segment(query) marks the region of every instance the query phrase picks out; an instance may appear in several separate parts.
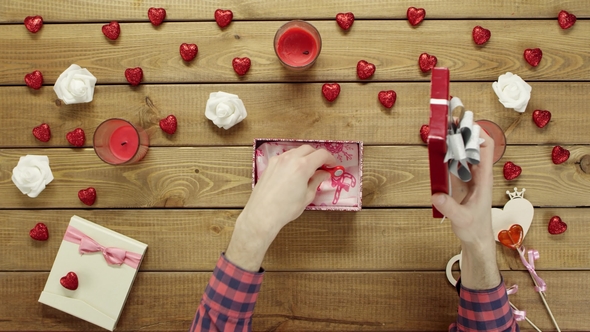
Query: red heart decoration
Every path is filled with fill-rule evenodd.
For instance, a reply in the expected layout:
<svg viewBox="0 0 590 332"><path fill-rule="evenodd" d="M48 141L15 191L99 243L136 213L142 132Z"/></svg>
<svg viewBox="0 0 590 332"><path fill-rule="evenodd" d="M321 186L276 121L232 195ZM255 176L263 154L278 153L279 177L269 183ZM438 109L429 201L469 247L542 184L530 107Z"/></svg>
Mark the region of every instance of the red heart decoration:
<svg viewBox="0 0 590 332"><path fill-rule="evenodd" d="M554 164L559 164L563 163L569 159L570 155L570 151L560 146L555 146L552 151L552 160Z"/></svg>
<svg viewBox="0 0 590 332"><path fill-rule="evenodd" d="M412 26L415 26L422 22L425 17L426 14L425 9L421 8L411 7L409 7L407 11L407 18L409 22Z"/></svg>
<svg viewBox="0 0 590 332"><path fill-rule="evenodd" d="M366 79L372 76L374 73L376 69L375 65L364 60L360 60L357 64L357 76L361 79Z"/></svg>
<svg viewBox="0 0 590 332"><path fill-rule="evenodd" d="M116 40L119 37L120 33L120 26L118 22L117 21L113 21L108 24L103 25L102 27L102 31L104 35L108 38L112 40Z"/></svg>
<svg viewBox="0 0 590 332"><path fill-rule="evenodd" d="M48 124L44 123L40 125L34 128L33 128L32 132L35 137L36 138L40 141L43 142L47 142L50 140L51 136L51 132L49 127Z"/></svg>
<svg viewBox="0 0 590 332"><path fill-rule="evenodd" d="M33 72L26 74L24 79L27 86L34 89L40 89L43 83L43 77L42 73L38 70L33 71Z"/></svg>
<svg viewBox="0 0 590 332"><path fill-rule="evenodd" d="M532 66L534 67L538 66L542 58L542 50L538 48L533 48L535 49L526 49L524 52L524 57L527 62Z"/></svg>
<svg viewBox="0 0 590 332"><path fill-rule="evenodd" d="M246 74L250 68L251 64L251 60L248 57L240 58L237 57L232 60L232 65L234 70L237 74L241 76Z"/></svg>
<svg viewBox="0 0 590 332"><path fill-rule="evenodd" d="M420 131L420 136L423 142L426 143L427 143L428 139L428 136L430 132L430 126L425 124L421 126Z"/></svg>
<svg viewBox="0 0 590 332"><path fill-rule="evenodd" d="M80 190L78 193L78 198L86 205L91 206L95 203L96 197L96 192L95 188L91 187L88 187L90 188Z"/></svg>
<svg viewBox="0 0 590 332"><path fill-rule="evenodd" d="M393 107L396 101L396 96L397 98L396 92L393 90L387 90L385 91L380 91L378 94L378 98L380 102L384 107L389 108Z"/></svg>
<svg viewBox="0 0 590 332"><path fill-rule="evenodd" d="M351 12L347 12L349 13L338 13L336 16L336 21L339 26L344 30L348 30L353 25L355 18L353 13Z"/></svg>
<svg viewBox="0 0 590 332"><path fill-rule="evenodd" d="M512 180L516 178L521 174L522 170L522 168L514 163L509 161L504 164L503 170L503 174L506 180Z"/></svg>
<svg viewBox="0 0 590 332"><path fill-rule="evenodd" d="M154 26L159 26L164 20L166 16L166 10L163 8L158 8L151 7L148 11L148 17L151 22Z"/></svg>
<svg viewBox="0 0 590 332"><path fill-rule="evenodd" d="M548 232L553 235L555 235L563 233L567 230L567 224L561 220L562 219L558 216L553 216L550 220L548 226Z"/></svg>
<svg viewBox="0 0 590 332"><path fill-rule="evenodd" d="M27 16L24 21L24 23L27 29L28 30L33 33L36 33L42 28L43 24L43 19L42 17L37 15L38 16Z"/></svg>
<svg viewBox="0 0 590 332"><path fill-rule="evenodd" d="M127 80L132 86L136 86L139 85L142 80L143 76L143 72L140 66L135 68L127 68L125 71L125 76Z"/></svg>
<svg viewBox="0 0 590 332"><path fill-rule="evenodd" d="M177 128L177 118L173 115L169 115L165 118L160 120L159 123L160 128L165 132L169 134L173 134L176 132Z"/></svg>
<svg viewBox="0 0 590 332"><path fill-rule="evenodd" d="M500 243L507 247L512 249L516 249L520 247L522 243L524 236L523 228L518 224L514 224L507 230L503 230L498 233L498 239Z"/></svg>
<svg viewBox="0 0 590 332"><path fill-rule="evenodd" d="M67 133L66 136L67 141L72 145L77 147L81 147L84 146L85 140L85 134L84 130L80 128L77 128L72 131Z"/></svg>
<svg viewBox="0 0 590 332"><path fill-rule="evenodd" d="M217 9L215 12L214 16L217 23L219 27L223 28L230 24L233 18L233 13L231 10L227 10Z"/></svg>
<svg viewBox="0 0 590 332"><path fill-rule="evenodd" d="M339 95L341 88L339 84L337 83L327 83L322 85L322 93L323 95L326 99L327 100L331 102L335 100Z"/></svg>
<svg viewBox="0 0 590 332"><path fill-rule="evenodd" d="M198 48L196 44L181 43L179 50L180 54L184 61L192 61L196 56L198 52Z"/></svg>
<svg viewBox="0 0 590 332"><path fill-rule="evenodd" d="M65 288L71 290L76 290L78 287L78 278L75 272L68 272L65 276L60 279L60 284Z"/></svg>
<svg viewBox="0 0 590 332"><path fill-rule="evenodd" d="M576 21L576 16L567 12L568 11L562 10L561 10L558 15L558 22L561 28L564 29L568 29L574 25Z"/></svg>
<svg viewBox="0 0 590 332"><path fill-rule="evenodd" d="M532 115L534 123L540 128L542 128L546 126L549 122L551 118L551 114L549 111L545 110L535 110Z"/></svg>
<svg viewBox="0 0 590 332"><path fill-rule="evenodd" d="M437 58L434 56L432 56L427 53L422 53L419 57L419 66L422 72L426 73L427 72L431 70L436 66L437 62Z"/></svg>
<svg viewBox="0 0 590 332"><path fill-rule="evenodd" d="M490 39L491 35L491 31L480 26L475 26L472 31L472 35L474 42L478 45L482 45L484 44Z"/></svg>
<svg viewBox="0 0 590 332"><path fill-rule="evenodd" d="M37 223L34 228L30 230L29 234L32 239L39 241L46 241L48 238L48 230L46 225L42 223Z"/></svg>

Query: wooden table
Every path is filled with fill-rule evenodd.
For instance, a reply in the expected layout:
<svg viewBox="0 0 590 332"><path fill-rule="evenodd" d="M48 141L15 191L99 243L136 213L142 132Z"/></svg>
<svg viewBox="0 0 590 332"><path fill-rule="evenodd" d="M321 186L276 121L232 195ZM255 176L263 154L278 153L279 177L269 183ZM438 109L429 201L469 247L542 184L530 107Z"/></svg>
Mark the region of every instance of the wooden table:
<svg viewBox="0 0 590 332"><path fill-rule="evenodd" d="M478 118L494 120L505 130L509 145L502 160L494 166L494 205L501 207L508 199L504 191L523 186L537 213L524 245L539 250L541 258L535 263L540 276L548 282L547 299L562 330L589 330L590 262L590 148L589 144L590 106L590 8L586 0L522 1L334 1L285 0L278 2L257 0L189 1L67 1L2 0L0 12L0 210L0 330L102 330L95 326L37 302L70 217L75 214L147 243L149 248L119 322L118 330L187 330L215 262L228 243L235 220L251 191L251 143L257 137L351 140L365 141L362 212L308 212L283 230L267 254L264 265L267 270L252 324L255 330L444 331L455 318L458 298L443 273L447 261L461 249L448 224L431 219L427 150L417 132L428 121L429 75L420 73L416 60L425 51L438 57L438 65L451 68L451 95L459 96ZM137 165L113 167L98 160L90 141L97 125L111 116L139 122L150 133L151 146L146 158ZM308 72L294 73L281 68L271 44L277 27L294 18L310 20L322 34L323 46L320 58ZM544 331L555 329L515 252L498 247L498 260L507 284L519 283L520 291L509 298ZM35 200L21 194L10 179L19 157L28 154L48 155L55 179ZM93 102L66 106L57 99L52 87L59 74L73 63L89 69L98 79ZM219 129L203 116L208 94L217 90L238 94L247 106L248 118L230 130ZM532 98L524 115L502 107L490 85L508 70L519 75L532 85ZM37 69L42 71L46 83L38 92L24 86L23 75ZM343 91L334 103L325 102L320 91L324 82L340 82ZM371 80L359 82L354 67L363 58L378 67ZM471 30L476 24L492 30L492 38L483 48L472 43ZM27 232L40 220L48 225L51 238L46 242L31 241ZM174 113L180 124L175 136L167 136L158 127L158 119ZM87 134L85 148L70 148L64 135L80 126ZM145 76L142 85L131 88L124 79L125 68L142 66ZM404 17L409 6L425 7L427 20L412 28ZM216 8L232 9L235 22L221 30L212 19ZM177 49L182 42L198 44L199 54L193 62L184 64ZM232 58L250 56L253 65L247 75L239 78L231 68ZM146 20L149 7L165 7L168 15L164 24L155 28ZM555 16L563 8L577 15L579 21L569 30L560 29ZM99 198L90 209L77 200L78 189L95 186ZM548 126L539 130L530 118L534 109L550 110L554 116ZM357 19L349 32L343 32L334 21L336 13L352 11ZM118 40L109 42L101 32L101 25L118 19L122 32ZM391 111L378 104L377 92L393 88L399 97ZM40 143L31 134L32 128L46 121L54 134L48 143ZM46 22L40 32L31 35L22 23L26 16L39 14ZM502 165L509 160L523 167L522 176L510 182L503 178ZM523 50L538 47L544 51L540 66L533 68L523 60ZM558 143L572 152L566 164L553 165L550 151ZM566 234L549 235L547 223L556 214L569 225ZM523 331L532 328L523 321Z"/></svg>

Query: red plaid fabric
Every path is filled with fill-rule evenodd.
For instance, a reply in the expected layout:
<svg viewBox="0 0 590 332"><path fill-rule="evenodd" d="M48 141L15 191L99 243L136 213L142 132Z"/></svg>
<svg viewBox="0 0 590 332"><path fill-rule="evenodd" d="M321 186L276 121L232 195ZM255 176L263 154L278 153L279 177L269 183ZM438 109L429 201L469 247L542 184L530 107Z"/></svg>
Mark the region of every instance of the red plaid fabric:
<svg viewBox="0 0 590 332"><path fill-rule="evenodd" d="M503 280L496 288L488 290L471 290L460 285L460 301L457 321L449 326L449 332L462 331L468 332L475 331L489 331L494 332L507 331L516 332L520 331L510 306Z"/></svg>
<svg viewBox="0 0 590 332"><path fill-rule="evenodd" d="M241 269L230 262L222 254L218 261L208 285L202 298L194 319L189 331L251 331L251 318L255 305L263 278L263 268L257 273L249 272Z"/></svg>

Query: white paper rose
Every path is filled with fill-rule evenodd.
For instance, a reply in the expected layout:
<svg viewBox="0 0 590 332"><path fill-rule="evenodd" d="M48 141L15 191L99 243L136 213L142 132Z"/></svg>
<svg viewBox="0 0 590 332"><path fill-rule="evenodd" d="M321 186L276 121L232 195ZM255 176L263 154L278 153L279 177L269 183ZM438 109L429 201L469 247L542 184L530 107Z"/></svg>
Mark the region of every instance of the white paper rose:
<svg viewBox="0 0 590 332"><path fill-rule="evenodd" d="M97 80L86 68L82 68L76 64L72 64L69 68L64 71L58 78L53 88L58 98L62 100L66 104L84 103L92 101L94 92L95 85Z"/></svg>
<svg viewBox="0 0 590 332"><path fill-rule="evenodd" d="M12 180L17 187L22 193L27 195L32 198L37 197L54 178L49 165L49 160L47 156L31 155L20 157L18 164L13 170L12 175Z"/></svg>
<svg viewBox="0 0 590 332"><path fill-rule="evenodd" d="M526 109L528 103L530 99L532 87L528 84L519 76L508 71L506 74L499 76L498 81L492 84L493 89L498 97L500 102L507 108L511 108L518 112L523 113Z"/></svg>
<svg viewBox="0 0 590 332"><path fill-rule="evenodd" d="M241 99L236 95L218 91L220 92L211 93L207 102L205 114L207 118L220 128L228 129L240 122L247 116L247 113L244 105Z"/></svg>

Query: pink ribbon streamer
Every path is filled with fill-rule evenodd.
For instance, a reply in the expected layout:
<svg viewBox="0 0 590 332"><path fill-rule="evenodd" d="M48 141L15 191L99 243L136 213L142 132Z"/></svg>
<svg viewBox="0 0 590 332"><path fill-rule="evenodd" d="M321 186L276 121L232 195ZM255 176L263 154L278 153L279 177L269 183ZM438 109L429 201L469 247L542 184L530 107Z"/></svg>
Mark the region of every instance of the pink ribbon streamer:
<svg viewBox="0 0 590 332"><path fill-rule="evenodd" d="M142 255L114 247L104 247L82 232L74 227L70 226L69 225L64 236L64 240L72 243L79 244L79 253L83 255L83 254L101 251L108 264L113 265L118 265L125 264L135 269L137 269L141 260Z"/></svg>
<svg viewBox="0 0 590 332"><path fill-rule="evenodd" d="M537 275L534 264L534 261L540 258L540 253L536 250L528 250L528 262L523 253L527 250L522 245L522 251L519 251L520 257L523 264L527 269L533 278L536 282L538 286L535 286L535 291L542 292L546 291L546 284L543 279L542 279Z"/></svg>
<svg viewBox="0 0 590 332"><path fill-rule="evenodd" d="M526 316L526 311L513 309L513 313L515 317L516 321L521 321L525 320ZM518 289L518 285L515 284L513 285L507 289L507 294L510 295L517 293Z"/></svg>

